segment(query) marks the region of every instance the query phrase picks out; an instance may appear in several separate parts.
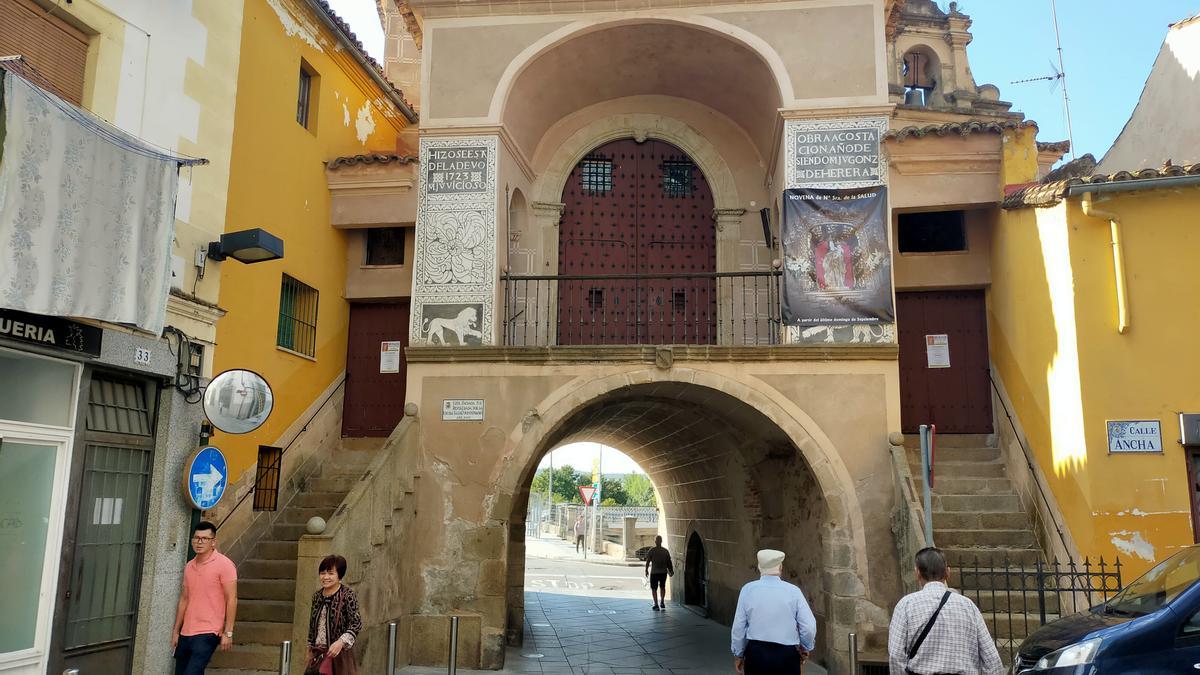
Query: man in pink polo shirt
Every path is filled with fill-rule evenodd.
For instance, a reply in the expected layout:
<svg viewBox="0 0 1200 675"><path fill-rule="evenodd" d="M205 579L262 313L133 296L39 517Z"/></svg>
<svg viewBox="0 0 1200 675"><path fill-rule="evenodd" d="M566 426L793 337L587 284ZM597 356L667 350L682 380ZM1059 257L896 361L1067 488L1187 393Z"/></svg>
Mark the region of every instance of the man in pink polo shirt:
<svg viewBox="0 0 1200 675"><path fill-rule="evenodd" d="M172 638L176 666L175 675L203 675L210 659L218 647L223 651L231 649L237 602L236 582L237 578L236 567L229 559L216 550L216 526L203 520L195 528L191 542L196 557L185 565L183 581Z"/></svg>

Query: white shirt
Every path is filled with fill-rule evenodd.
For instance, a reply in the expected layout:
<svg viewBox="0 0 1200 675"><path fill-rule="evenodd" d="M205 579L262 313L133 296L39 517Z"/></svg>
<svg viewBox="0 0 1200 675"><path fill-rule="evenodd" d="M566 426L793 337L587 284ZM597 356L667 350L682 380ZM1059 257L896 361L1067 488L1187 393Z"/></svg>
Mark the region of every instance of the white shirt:
<svg viewBox="0 0 1200 675"><path fill-rule="evenodd" d="M801 645L806 651L811 651L815 645L816 625L815 618L801 590L796 586L782 580L777 575L763 575L759 580L748 583L741 589L731 633L731 651L736 656L741 657L749 640L777 643L783 645Z"/></svg>
<svg viewBox="0 0 1200 675"><path fill-rule="evenodd" d="M890 675L904 675L906 668L914 672L929 675L935 673L957 673L963 675L1003 675L1004 669L994 642L979 610L971 600L953 591L914 658L909 662L907 655L909 648L916 640L948 589L943 582L929 582L919 591L903 597L895 607L890 626L888 644Z"/></svg>

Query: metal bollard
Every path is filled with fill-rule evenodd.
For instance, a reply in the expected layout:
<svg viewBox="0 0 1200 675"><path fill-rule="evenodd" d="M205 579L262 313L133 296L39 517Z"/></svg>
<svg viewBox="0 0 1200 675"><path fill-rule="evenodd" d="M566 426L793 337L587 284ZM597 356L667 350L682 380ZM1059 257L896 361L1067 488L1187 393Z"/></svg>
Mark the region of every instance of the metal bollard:
<svg viewBox="0 0 1200 675"><path fill-rule="evenodd" d="M280 658L279 675L288 675L291 668L291 640L286 640L281 642L280 653Z"/></svg>
<svg viewBox="0 0 1200 675"><path fill-rule="evenodd" d="M450 634L448 664L448 675L456 675L457 647L458 641L459 617L453 615L450 619Z"/></svg>
<svg viewBox="0 0 1200 675"><path fill-rule="evenodd" d="M388 623L388 637L387 660L387 666L386 675L394 675L396 665L397 649L397 638L398 626L397 622L393 621Z"/></svg>
<svg viewBox="0 0 1200 675"><path fill-rule="evenodd" d="M849 673L852 675L859 675L858 655L857 634L853 632L848 633L849 661Z"/></svg>

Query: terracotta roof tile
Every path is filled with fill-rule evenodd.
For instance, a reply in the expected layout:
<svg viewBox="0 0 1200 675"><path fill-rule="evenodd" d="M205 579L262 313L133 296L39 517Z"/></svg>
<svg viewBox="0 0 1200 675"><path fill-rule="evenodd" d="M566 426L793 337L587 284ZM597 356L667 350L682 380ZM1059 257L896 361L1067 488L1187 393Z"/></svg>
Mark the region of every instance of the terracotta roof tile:
<svg viewBox="0 0 1200 675"><path fill-rule="evenodd" d="M1036 144L1039 152L1056 152L1060 154L1064 154L1070 151L1071 147L1070 141L1066 140L1053 142L1044 142L1038 141Z"/></svg>
<svg viewBox="0 0 1200 675"><path fill-rule="evenodd" d="M312 0L330 19L338 25L340 30L347 35L359 53L374 69L411 110L415 110L412 105L404 95L403 91L391 83L386 76L383 68L368 52L347 23L339 16L335 12L326 0Z"/></svg>
<svg viewBox="0 0 1200 675"><path fill-rule="evenodd" d="M921 126L909 126L887 131L884 136L884 140L891 140L902 141L910 137L923 137L931 135L942 136L966 136L976 133L1002 133L1003 131L1037 127L1036 122L1029 120L1006 120L1001 122L972 120L967 122L954 122Z"/></svg>
<svg viewBox="0 0 1200 675"><path fill-rule="evenodd" d="M1090 185L1139 180L1147 180L1186 176L1200 176L1200 163L1183 166L1179 165L1169 165L1156 169L1145 169L1133 172L1123 171L1111 174L1100 174L1084 177L1076 177L1050 182L1011 186L1011 190L1006 188L1002 208L1009 209L1055 205L1061 201L1070 187L1077 185Z"/></svg>
<svg viewBox="0 0 1200 675"><path fill-rule="evenodd" d="M418 158L411 155L402 155L394 153L370 153L336 158L326 163L327 169L335 169L343 166L347 166L363 164L387 164L394 163L403 164L418 163Z"/></svg>

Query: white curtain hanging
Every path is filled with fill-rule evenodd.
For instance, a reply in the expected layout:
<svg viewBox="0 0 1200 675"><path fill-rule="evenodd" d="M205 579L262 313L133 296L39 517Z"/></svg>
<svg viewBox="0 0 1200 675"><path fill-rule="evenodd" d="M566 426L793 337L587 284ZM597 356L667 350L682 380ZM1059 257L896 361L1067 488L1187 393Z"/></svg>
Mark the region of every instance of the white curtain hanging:
<svg viewBox="0 0 1200 675"><path fill-rule="evenodd" d="M8 71L3 79L6 134L0 164L0 307L45 315L85 317L133 325L157 335L162 331L170 279L170 257L178 176L178 161L111 127L97 127L98 120Z"/></svg>

